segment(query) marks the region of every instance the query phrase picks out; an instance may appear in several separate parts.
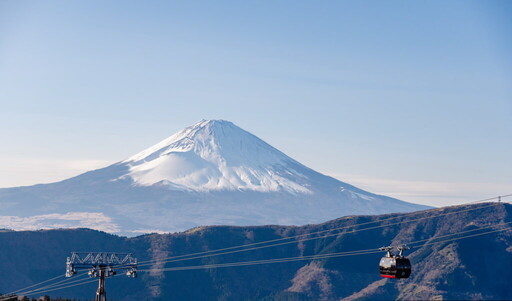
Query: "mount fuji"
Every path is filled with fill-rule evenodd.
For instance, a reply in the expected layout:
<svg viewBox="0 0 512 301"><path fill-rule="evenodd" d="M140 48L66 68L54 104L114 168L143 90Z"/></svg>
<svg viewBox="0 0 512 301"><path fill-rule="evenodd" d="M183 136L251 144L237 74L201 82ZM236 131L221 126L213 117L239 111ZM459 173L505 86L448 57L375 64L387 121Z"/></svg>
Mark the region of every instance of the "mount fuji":
<svg viewBox="0 0 512 301"><path fill-rule="evenodd" d="M315 171L294 160L257 137L230 122L221 120L202 120L155 145L125 160L101 169L91 171L57 183L0 189L0 227L18 230L30 230L46 228L67 228L86 227L126 235L135 235L139 233L180 231L203 225L261 225L266 224L299 225L322 222L347 215L407 212L425 209L430 207L405 202L392 198L370 193Z"/></svg>

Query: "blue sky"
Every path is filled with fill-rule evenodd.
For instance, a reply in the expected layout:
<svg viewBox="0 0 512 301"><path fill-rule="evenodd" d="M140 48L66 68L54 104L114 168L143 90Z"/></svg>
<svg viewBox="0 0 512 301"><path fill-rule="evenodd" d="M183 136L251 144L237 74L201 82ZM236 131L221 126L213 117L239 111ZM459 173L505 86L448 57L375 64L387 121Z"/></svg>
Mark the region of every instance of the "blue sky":
<svg viewBox="0 0 512 301"><path fill-rule="evenodd" d="M512 3L507 1L49 1L0 1L0 188L55 181L123 159L201 119L226 119L253 133L308 166L370 191L424 204L443 205L509 193L512 189L510 150L512 146Z"/></svg>

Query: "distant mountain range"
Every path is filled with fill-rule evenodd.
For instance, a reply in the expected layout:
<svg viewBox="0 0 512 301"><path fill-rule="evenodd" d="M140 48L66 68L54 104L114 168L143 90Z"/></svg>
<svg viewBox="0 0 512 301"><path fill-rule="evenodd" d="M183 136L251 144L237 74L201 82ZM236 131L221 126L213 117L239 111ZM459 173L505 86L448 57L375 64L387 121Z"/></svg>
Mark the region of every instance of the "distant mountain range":
<svg viewBox="0 0 512 301"><path fill-rule="evenodd" d="M130 252L141 261L154 260L150 265L139 267L139 277L134 279L123 276L108 279L106 286L108 299L121 301L164 300L168 301L209 300L237 301L241 300L268 301L410 300L512 300L512 231L501 231L479 236L491 230L505 228L489 226L512 221L512 205L500 203L484 203L423 211L410 214L397 214L343 217L326 223L299 227L285 226L259 226L243 227L223 226L201 227L186 232L170 234L155 234L126 238L86 229L30 231L0 231L0 273L7 276L0 281L0 292L7 292L64 274L66 257L73 251L105 251ZM297 261L259 265L162 272L153 268L191 266L283 258L362 250L374 250L382 246L408 243L420 241L406 254L412 262L412 273L409 279L396 280L380 278L378 265L381 253L323 259L312 261ZM297 236L289 244L179 262L163 263L164 258L289 237ZM46 293L54 297L90 299L94 296L97 283L90 284ZM320 236L307 234L319 232L331 236L304 241L300 239ZM459 232L472 237L456 240L461 235L450 235ZM368 230L354 232L354 228Z"/></svg>
<svg viewBox="0 0 512 301"><path fill-rule="evenodd" d="M125 160L104 168L88 172L57 183L0 189L0 227L23 230L46 228L86 227L113 233L134 235L142 233L180 231L202 225L263 225L267 224L298 225L321 222L342 216L358 214L375 214L421 210L429 207L405 202L392 198L370 193L315 171L294 160L255 136L227 121L217 120L203 120L177 133L157 144Z"/></svg>

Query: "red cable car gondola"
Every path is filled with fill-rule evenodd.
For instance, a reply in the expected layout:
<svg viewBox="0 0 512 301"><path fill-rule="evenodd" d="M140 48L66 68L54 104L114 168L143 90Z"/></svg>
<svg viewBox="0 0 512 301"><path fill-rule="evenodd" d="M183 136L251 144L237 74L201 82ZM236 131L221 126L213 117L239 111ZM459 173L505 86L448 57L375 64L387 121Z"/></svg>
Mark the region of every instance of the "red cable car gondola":
<svg viewBox="0 0 512 301"><path fill-rule="evenodd" d="M399 253L398 255L394 255L391 251L393 247L383 247L379 249L386 251L386 256L382 257L379 264L379 269L381 277L388 278L408 278L411 273L411 264L408 258L403 257L403 251L410 248L403 246L398 247Z"/></svg>

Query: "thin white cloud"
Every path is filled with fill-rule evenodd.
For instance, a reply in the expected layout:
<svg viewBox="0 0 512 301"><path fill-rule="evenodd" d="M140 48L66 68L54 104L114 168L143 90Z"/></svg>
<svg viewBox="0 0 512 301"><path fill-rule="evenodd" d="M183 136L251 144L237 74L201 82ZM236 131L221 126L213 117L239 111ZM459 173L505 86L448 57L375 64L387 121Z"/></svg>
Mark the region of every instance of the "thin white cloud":
<svg viewBox="0 0 512 301"><path fill-rule="evenodd" d="M111 233L115 233L120 231L120 227L109 217L102 213L96 212L70 212L63 214L49 214L26 217L12 216L0 216L0 228L9 229L14 229L19 231L47 229L72 228L88 228Z"/></svg>
<svg viewBox="0 0 512 301"><path fill-rule="evenodd" d="M418 181L390 179L383 179L353 174L339 174L326 172L326 174L370 192L397 198L405 201L433 206L441 206L454 205L476 200L508 194L512 192L512 183L487 183L465 182L452 182Z"/></svg>
<svg viewBox="0 0 512 301"><path fill-rule="evenodd" d="M155 233L160 234L165 234L170 233L170 231L154 229L138 229L137 230L133 230L129 231L132 233L143 234Z"/></svg>
<svg viewBox="0 0 512 301"><path fill-rule="evenodd" d="M95 169L107 166L114 162L105 160L77 159L36 158L17 156L0 156L0 170L7 171L0 174L0 187L4 188L9 187L21 186L55 182Z"/></svg>

